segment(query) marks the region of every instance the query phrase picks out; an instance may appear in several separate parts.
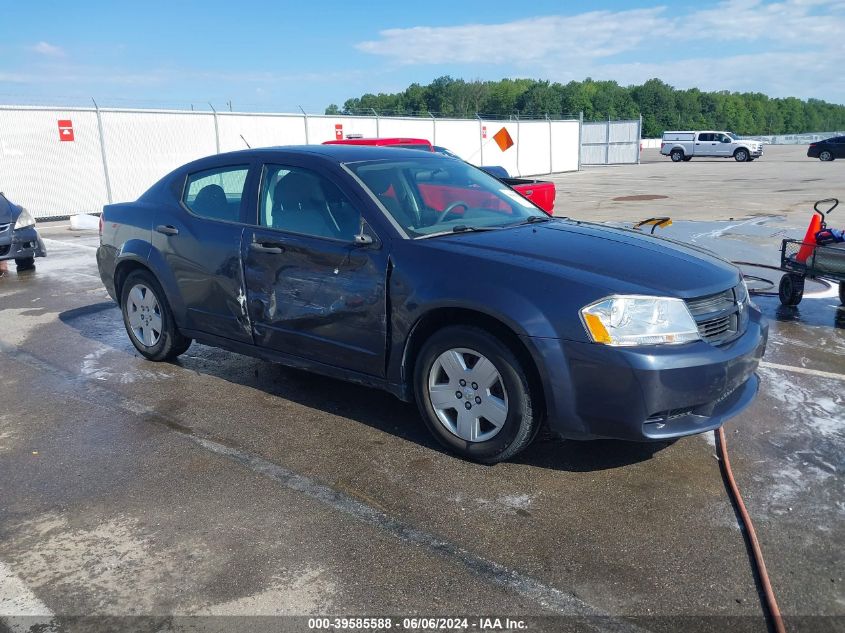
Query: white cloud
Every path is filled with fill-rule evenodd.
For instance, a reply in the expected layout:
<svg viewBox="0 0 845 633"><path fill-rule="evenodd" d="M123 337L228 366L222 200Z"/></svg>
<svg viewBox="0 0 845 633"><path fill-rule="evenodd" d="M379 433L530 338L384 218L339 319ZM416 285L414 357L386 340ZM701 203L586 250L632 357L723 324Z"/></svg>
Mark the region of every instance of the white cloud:
<svg viewBox="0 0 845 633"><path fill-rule="evenodd" d="M405 64L468 63L498 63L518 61L529 62L553 56L557 58L577 57L586 58L611 56L639 46L648 38L665 29L669 21L660 15L665 11L661 6L656 8L618 12L593 11L572 16L549 16L524 19L508 23L490 25L478 24L444 27L415 27L380 31L381 39L359 43L356 48L365 52L391 57Z"/></svg>
<svg viewBox="0 0 845 633"><path fill-rule="evenodd" d="M45 41L41 41L30 47L30 50L39 54L49 57L65 57L66 55L65 51L60 47L49 43Z"/></svg>
<svg viewBox="0 0 845 633"><path fill-rule="evenodd" d="M507 73L557 80L582 79L588 76L618 80L622 84L637 83L654 76L680 87L696 86L706 89L757 90L778 96L814 96L845 103L845 86L834 80L845 57L845 0L783 0L777 3L760 0L728 0L684 14L671 14L666 6L624 11L594 11L568 16L533 17L502 24L396 28L379 32L379 39L358 43L358 50L392 59L399 64L504 65ZM699 52L708 45L713 54ZM696 54L686 53L695 46Z"/></svg>

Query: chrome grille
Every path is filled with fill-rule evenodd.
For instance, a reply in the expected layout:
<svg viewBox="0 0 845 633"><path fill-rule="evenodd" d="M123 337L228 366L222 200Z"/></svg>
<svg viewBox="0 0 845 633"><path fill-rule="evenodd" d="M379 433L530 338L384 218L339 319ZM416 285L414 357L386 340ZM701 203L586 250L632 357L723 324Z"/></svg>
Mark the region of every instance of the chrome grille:
<svg viewBox="0 0 845 633"><path fill-rule="evenodd" d="M714 319L698 322L698 329L701 336L707 340L720 339L734 332L735 332L735 315L727 315L729 316L719 317Z"/></svg>
<svg viewBox="0 0 845 633"><path fill-rule="evenodd" d="M712 295L686 300L687 306L696 322L699 333L703 340L715 345L722 344L734 339L741 333L741 329L744 322L742 316L747 298L742 284L733 288Z"/></svg>
<svg viewBox="0 0 845 633"><path fill-rule="evenodd" d="M735 307L735 297L733 289L729 289L717 294L694 299L687 300L687 305L693 317L700 316L731 309Z"/></svg>

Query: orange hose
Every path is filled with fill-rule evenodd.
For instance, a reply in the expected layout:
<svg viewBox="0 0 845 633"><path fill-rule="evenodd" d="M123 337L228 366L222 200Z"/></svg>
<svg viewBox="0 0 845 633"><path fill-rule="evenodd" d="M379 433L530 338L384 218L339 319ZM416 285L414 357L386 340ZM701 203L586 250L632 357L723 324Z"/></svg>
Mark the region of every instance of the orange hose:
<svg viewBox="0 0 845 633"><path fill-rule="evenodd" d="M739 511L752 553L754 562L761 582L765 598L764 605L768 611L776 633L786 633L782 617L769 578L763 556L751 518L746 508L731 469L724 431L721 427L715 431L719 453L720 464L724 477L728 484L729 492L735 505Z"/></svg>

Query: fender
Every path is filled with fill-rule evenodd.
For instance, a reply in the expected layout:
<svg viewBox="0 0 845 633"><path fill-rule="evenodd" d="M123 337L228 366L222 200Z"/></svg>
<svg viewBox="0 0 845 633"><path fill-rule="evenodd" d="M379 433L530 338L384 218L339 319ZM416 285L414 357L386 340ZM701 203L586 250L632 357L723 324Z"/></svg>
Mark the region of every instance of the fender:
<svg viewBox="0 0 845 633"><path fill-rule="evenodd" d="M457 309L475 312L504 325L524 343L533 336L529 332L536 332L535 337L557 339L553 324L548 320L540 309L525 298L509 290L484 285L477 287L476 296L458 299L443 298L421 304L412 301L402 301L400 305L393 304L393 312L390 316L393 323L391 330L393 334L388 361L387 375L390 382L405 385L409 377L408 367L410 348L410 344L420 324L425 318L442 309ZM543 370L532 346L526 345L538 368ZM395 333L407 332L404 337ZM495 297L496 301L490 301L488 297ZM526 323L530 325L530 329L525 328Z"/></svg>
<svg viewBox="0 0 845 633"><path fill-rule="evenodd" d="M149 270L154 275L164 291L172 313L178 326L184 326L182 315L185 313L184 301L175 278L164 260L160 251L145 240L133 239L122 244L115 260L115 278L120 267L129 262L137 262Z"/></svg>

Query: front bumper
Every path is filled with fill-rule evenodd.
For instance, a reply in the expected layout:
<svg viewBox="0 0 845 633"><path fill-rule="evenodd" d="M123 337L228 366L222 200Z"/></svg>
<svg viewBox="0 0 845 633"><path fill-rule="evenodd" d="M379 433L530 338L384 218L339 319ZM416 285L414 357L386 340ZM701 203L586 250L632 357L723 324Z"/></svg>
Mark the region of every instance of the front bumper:
<svg viewBox="0 0 845 633"><path fill-rule="evenodd" d="M758 158L762 156L763 152L763 146L761 146L757 149L751 151L751 157L754 158Z"/></svg>
<svg viewBox="0 0 845 633"><path fill-rule="evenodd" d="M750 307L747 329L740 338L721 346L698 342L677 346L655 346L647 348L624 348L569 341L554 341L559 351L555 353L545 338L546 347L542 354L545 366L558 355L556 363L565 363L566 371L552 372L553 380L569 380L546 385L549 426L553 432L565 438L578 439L608 438L641 441L658 441L699 433L717 428L752 402L759 386L755 371L764 353L768 334L768 325L758 310Z"/></svg>
<svg viewBox="0 0 845 633"><path fill-rule="evenodd" d="M0 234L0 260L23 259L46 256L46 248L35 227L27 227L15 230L10 226L7 230Z"/></svg>

